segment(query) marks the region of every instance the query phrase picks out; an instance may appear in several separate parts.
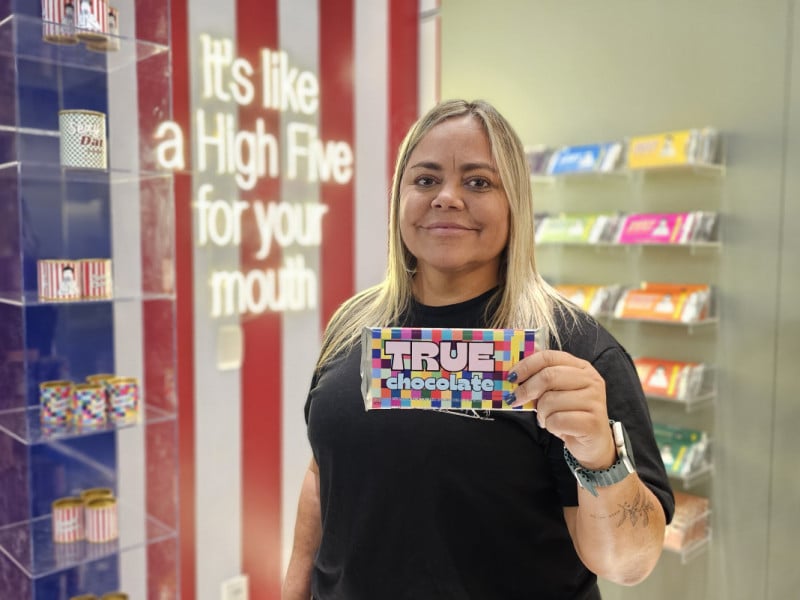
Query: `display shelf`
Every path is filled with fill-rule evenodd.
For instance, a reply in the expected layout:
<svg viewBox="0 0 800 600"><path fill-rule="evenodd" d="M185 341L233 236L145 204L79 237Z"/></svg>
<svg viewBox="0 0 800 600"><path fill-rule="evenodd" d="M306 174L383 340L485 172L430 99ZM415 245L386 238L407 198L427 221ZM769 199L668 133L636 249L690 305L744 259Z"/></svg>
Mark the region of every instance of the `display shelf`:
<svg viewBox="0 0 800 600"><path fill-rule="evenodd" d="M710 478L714 470L713 463L709 462L698 468L694 469L689 473L684 475L669 474L670 479L681 484L682 489L689 490Z"/></svg>
<svg viewBox="0 0 800 600"><path fill-rule="evenodd" d="M653 385L649 394L643 378L642 383L650 409L685 424L692 422L703 437L699 445L675 442L673 461L659 445L676 498L676 516L667 528L663 553L675 556L684 565L706 552L712 542L708 498L686 503L678 511L678 496L695 487L706 490L714 473L705 413L683 418L677 411L688 413L713 409L719 394L716 369L705 364L715 362L716 333L721 317L716 286L719 259L723 251L721 203L726 173L724 145L720 139L716 154L701 156L708 161L658 167L628 168L628 163L612 172L529 176L532 188L544 199L536 216L540 228L551 217L614 215L616 222L591 242L580 241L577 226L575 235L542 235L551 232L546 227L538 230L536 245L545 260L553 259L553 281L616 281L615 267L630 269L645 287L661 274L667 284L686 275L698 286L707 286L708 294L681 294L691 311L679 311L690 322L657 318L674 315L646 309L645 295L622 296L628 291L640 289L638 285L629 287L619 284L562 286L581 301L576 302L605 325L620 334L620 341L647 356L664 354L673 358L688 357L704 367L701 378L670 379L670 385ZM659 214L694 215L693 221L670 226L674 238L647 228L646 217ZM602 289L612 300L597 300Z"/></svg>
<svg viewBox="0 0 800 600"><path fill-rule="evenodd" d="M0 56L12 56L17 60L27 60L56 65L60 67L74 67L101 72L114 71L123 67L168 51L168 46L122 37L108 35L108 39L119 41L119 50L102 53L92 51L82 44L67 45L50 43L43 39L43 23L41 19L22 15L11 14L0 22Z"/></svg>
<svg viewBox="0 0 800 600"><path fill-rule="evenodd" d="M638 251L649 248L659 248L681 250L687 250L693 254L699 251L712 251L719 252L722 246L721 242L696 242L674 243L637 243L599 242L552 242L544 241L538 243L536 247L564 247L591 248L599 250L618 250L627 252Z"/></svg>
<svg viewBox="0 0 800 600"><path fill-rule="evenodd" d="M556 175L531 175L530 180L532 184L547 185L552 185L567 182L582 182L582 183L625 179L630 175L628 171L620 169L610 171L590 171L560 174Z"/></svg>
<svg viewBox="0 0 800 600"><path fill-rule="evenodd" d="M704 329L716 327L719 321L718 317L711 317L704 319L691 322L682 322L654 319L645 319L623 318L612 316L608 319L613 322L624 323L636 323L648 325L652 324L665 327L686 329L689 334L694 333L694 329Z"/></svg>
<svg viewBox="0 0 800 600"><path fill-rule="evenodd" d="M138 39L109 35L102 49L87 43L61 44L45 41L44 35L58 33L59 24L43 22L32 5L28 15L12 13L0 20L0 241L0 354L8 359L0 370L0 442L10 450L0 461L6 470L0 489L0 599L40 600L97 591L122 588L121 582L141 577L140 589L170 588L178 598L176 562L158 558L166 547L178 548L178 479L174 265L174 173L157 166L155 129L172 118L170 56L167 1L144 8L133 2L123 7L125 21L135 26ZM90 428L51 428L40 423L39 383L54 380L82 381L92 372L136 375L142 400L136 422ZM51 502L92 487L108 487L118 493L119 538L111 543L53 543ZM114 296L105 289L96 298L65 301L40 300L37 286L39 260L110 260ZM65 168L61 163L90 164L83 161L69 161L62 149L63 110L86 110L104 115L106 161L96 161L102 169ZM97 265L107 273L108 261Z"/></svg>
<svg viewBox="0 0 800 600"><path fill-rule="evenodd" d="M708 177L724 177L726 170L724 162L722 163L689 163L681 165L673 165L635 169L628 169L627 171L632 178L656 176L677 176L694 175Z"/></svg>
<svg viewBox="0 0 800 600"><path fill-rule="evenodd" d="M610 244L607 245L616 248L621 248L628 252L632 251L637 252L660 249L668 249L668 251L688 251L690 255L696 255L702 253L720 253L722 248L722 243L719 241L709 241L705 242L662 243Z"/></svg>
<svg viewBox="0 0 800 600"><path fill-rule="evenodd" d="M670 553L678 556L682 564L687 564L707 550L711 542L711 530L709 529L706 537L692 542L686 545L685 547L678 549L665 548L666 551Z"/></svg>
<svg viewBox="0 0 800 600"><path fill-rule="evenodd" d="M113 302L121 303L159 301L173 301L176 297L174 293L135 293L127 292L116 295L112 298L102 299L87 299L63 301L40 300L36 291L27 292L21 297L14 297L5 292L0 291L0 304L22 307L44 307L46 306L55 307L95 305Z"/></svg>
<svg viewBox="0 0 800 600"><path fill-rule="evenodd" d="M101 558L126 552L144 547L177 537L177 531L165 525L150 515L144 515L118 502L118 521L120 534L117 540L104 543L92 543L85 541L66 543L53 543L52 515L46 515L27 521L0 527L0 551L30 578L34 579L43 577L97 560Z"/></svg>
<svg viewBox="0 0 800 600"><path fill-rule="evenodd" d="M43 425L40 421L40 409L37 405L26 408L0 411L0 432L5 434L26 445L36 445L61 440L94 435L110 431L150 425L174 420L177 418L176 413L145 405L140 421L128 424L115 425L110 423L100 426L79 429L71 426L51 426Z"/></svg>
<svg viewBox="0 0 800 600"><path fill-rule="evenodd" d="M68 182L93 184L106 183L113 185L121 184L142 183L154 180L171 180L174 175L172 171L136 171L116 168L104 169L83 169L67 167L47 162L17 161L0 164L0 179L17 177L23 180L34 180L38 182ZM58 137L58 132L39 130L44 135Z"/></svg>
<svg viewBox="0 0 800 600"><path fill-rule="evenodd" d="M647 399L666 404L670 404L680 406L684 408L685 412L690 413L713 406L716 399L716 392L712 391L690 396L684 399L678 399L671 397L660 396L658 395L646 394Z"/></svg>
<svg viewBox="0 0 800 600"><path fill-rule="evenodd" d="M724 164L708 163L689 164L631 169L624 168L611 171L597 171L551 175L530 175L531 184L545 185L549 186L561 183L578 182L589 182L618 181L622 179L627 179L633 181L648 177L668 176L701 176L715 178L724 176L726 171Z"/></svg>

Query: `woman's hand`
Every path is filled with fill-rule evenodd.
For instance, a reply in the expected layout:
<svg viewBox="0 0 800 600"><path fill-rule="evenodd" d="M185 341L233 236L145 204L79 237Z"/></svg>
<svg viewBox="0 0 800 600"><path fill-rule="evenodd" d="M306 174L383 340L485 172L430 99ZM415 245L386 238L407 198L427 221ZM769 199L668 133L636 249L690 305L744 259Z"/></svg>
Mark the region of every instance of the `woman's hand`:
<svg viewBox="0 0 800 600"><path fill-rule="evenodd" d="M564 441L567 448L583 467L590 469L606 469L616 461L616 452L607 414L605 381L590 363L566 352L555 350L543 350L526 357L514 366L510 379L519 384L513 395L507 402L512 406L517 406L533 401L539 425Z"/></svg>

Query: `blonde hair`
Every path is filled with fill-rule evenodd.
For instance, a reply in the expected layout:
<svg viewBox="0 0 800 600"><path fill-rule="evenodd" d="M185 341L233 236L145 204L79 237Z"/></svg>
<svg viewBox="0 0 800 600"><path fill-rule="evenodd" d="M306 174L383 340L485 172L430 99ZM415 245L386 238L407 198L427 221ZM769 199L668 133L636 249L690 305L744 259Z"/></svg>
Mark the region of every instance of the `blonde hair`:
<svg viewBox="0 0 800 600"><path fill-rule="evenodd" d="M522 143L508 121L487 101L448 100L439 103L413 125L400 145L392 183L388 238L388 263L386 277L381 283L357 294L343 303L330 320L323 339L318 368L358 342L364 326L376 327L396 325L413 298L412 281L415 271L416 260L402 241L399 225L399 209L401 184L410 155L424 136L433 128L447 119L469 115L481 124L489 139L493 155L509 205L509 237L501 262L494 313L487 316L488 328L537 328L537 347L548 347L551 334L559 348L561 344L554 315L556 311L574 315L576 308L566 302L537 272L534 254L534 213L529 170Z"/></svg>

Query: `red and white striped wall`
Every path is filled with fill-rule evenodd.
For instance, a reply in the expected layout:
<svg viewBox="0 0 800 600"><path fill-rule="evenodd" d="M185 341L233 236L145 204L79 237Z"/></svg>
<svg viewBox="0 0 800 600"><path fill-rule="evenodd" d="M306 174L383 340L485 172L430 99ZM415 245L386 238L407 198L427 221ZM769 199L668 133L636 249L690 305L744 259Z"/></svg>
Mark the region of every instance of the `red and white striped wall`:
<svg viewBox="0 0 800 600"><path fill-rule="evenodd" d="M339 304L355 291L381 280L385 267L387 214L391 172L396 147L423 104L432 102L438 92L432 82L438 55L419 57L420 48L436 48L430 37L438 3L412 0L172 0L172 117L187 132L194 131L198 110L232 113L238 130L252 130L259 118L283 147L291 121L315 126L321 140L345 141L354 152L354 177L346 183L324 183L265 177L251 190L239 190L232 177L199 170L195 141L189 141L191 174L175 176L177 247L179 436L180 442L180 581L182 599L218 600L223 582L240 574L248 575L250 600L279 599L281 579L291 545L297 498L310 455L303 417L303 407L324 323ZM261 49L284 50L292 66L315 73L320 85L320 108L315 114L300 116L262 108L258 102L242 107L204 96L201 68L202 36L234 40L234 54L257 66ZM266 258L258 259L259 233L252 210L242 212L242 243L223 247L198 245L197 199L202 185L212 184L215 199L327 205L320 246L273 248ZM287 257L302 256L305 266L318 274L317 305L307 310L214 317L209 277L216 271L278 268Z"/></svg>

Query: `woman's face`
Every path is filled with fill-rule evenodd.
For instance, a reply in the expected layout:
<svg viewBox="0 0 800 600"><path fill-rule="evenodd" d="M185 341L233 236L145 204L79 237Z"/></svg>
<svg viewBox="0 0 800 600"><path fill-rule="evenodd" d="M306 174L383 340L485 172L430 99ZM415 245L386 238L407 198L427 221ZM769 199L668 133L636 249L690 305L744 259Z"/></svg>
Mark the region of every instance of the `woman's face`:
<svg viewBox="0 0 800 600"><path fill-rule="evenodd" d="M489 288L497 283L501 253L507 244L509 232L509 206L491 151L489 139L478 121L471 115L449 119L432 128L420 141L411 154L401 181L399 213L400 233L407 248L417 259L418 282L430 281L432 277L443 276L452 280L468 276L471 286Z"/></svg>

